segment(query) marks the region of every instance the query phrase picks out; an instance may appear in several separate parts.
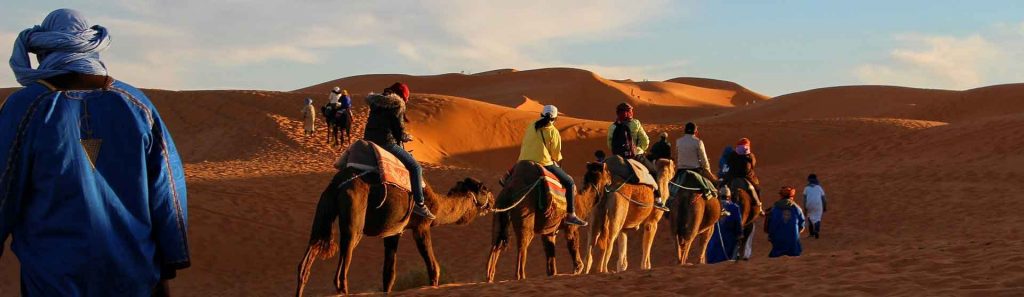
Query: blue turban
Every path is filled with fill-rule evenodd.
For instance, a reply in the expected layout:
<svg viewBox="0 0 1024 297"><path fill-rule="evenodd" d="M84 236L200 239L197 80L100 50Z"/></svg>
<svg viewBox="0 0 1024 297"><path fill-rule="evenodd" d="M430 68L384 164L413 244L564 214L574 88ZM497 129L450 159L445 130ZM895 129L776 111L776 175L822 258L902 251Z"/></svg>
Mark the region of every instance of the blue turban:
<svg viewBox="0 0 1024 297"><path fill-rule="evenodd" d="M69 73L77 73L97 75L107 75L107 70L98 53L110 46L110 39L107 29L98 25L93 26L77 11L70 9L59 9L52 12L43 20L42 24L22 31L15 42L10 62L11 67L19 84L25 86L35 81ZM30 60L28 53L35 53L39 62L38 68L33 69Z"/></svg>

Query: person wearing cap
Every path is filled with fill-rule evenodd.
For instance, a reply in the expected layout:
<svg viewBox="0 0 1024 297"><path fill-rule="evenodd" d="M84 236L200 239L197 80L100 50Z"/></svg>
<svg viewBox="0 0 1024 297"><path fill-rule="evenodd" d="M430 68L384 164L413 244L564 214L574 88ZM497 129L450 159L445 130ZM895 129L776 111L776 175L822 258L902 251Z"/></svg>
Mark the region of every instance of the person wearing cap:
<svg viewBox="0 0 1024 297"><path fill-rule="evenodd" d="M329 94L328 100L328 104L332 105L333 106L337 104L342 95L342 93L340 87L335 86Z"/></svg>
<svg viewBox="0 0 1024 297"><path fill-rule="evenodd" d="M737 178L749 181L754 190L752 197L759 213L764 215L763 206L760 197L761 188L758 177L755 173L754 169L757 163L755 155L752 151L751 146L751 141L746 138L742 138L733 148L734 153L730 155L727 164L729 168L727 182Z"/></svg>
<svg viewBox="0 0 1024 297"><path fill-rule="evenodd" d="M396 83L379 94L370 94L366 98L370 110L365 129L363 139L376 144L396 157L409 171L412 194L415 204L413 209L414 213L428 219L436 218L424 204L423 183L423 174L422 167L412 154L404 148L404 143L412 140L411 136L407 134L405 124L406 104L410 94L408 86L402 83Z"/></svg>
<svg viewBox="0 0 1024 297"><path fill-rule="evenodd" d="M14 42L10 65L21 88L9 96L0 110L0 244L11 236L11 249L20 263L20 296L166 296L168 281L191 264L188 237L187 193L184 168L168 129L156 108L142 91L110 76L99 54L110 45L111 36L106 28L91 24L79 11L59 8L46 16L42 24L22 31ZM34 53L39 65L33 68L29 53ZM1 292L5 296L19 295L14 292Z"/></svg>
<svg viewBox="0 0 1024 297"><path fill-rule="evenodd" d="M313 105L313 99L309 98L306 98L304 107L302 109L302 117L304 124L304 132L306 137L310 136L314 134L315 126L316 111Z"/></svg>
<svg viewBox="0 0 1024 297"><path fill-rule="evenodd" d="M772 246L769 256L771 258L785 256L799 256L802 252L802 247L800 243L800 235L804 230L805 217L801 209L794 200L796 191L793 187L785 186L780 189L780 199L768 210L768 214L765 218L765 225L764 229L768 236Z"/></svg>
<svg viewBox="0 0 1024 297"><path fill-rule="evenodd" d="M672 159L672 147L668 140L668 132L663 132L659 134L660 140L651 145L650 151L647 157L649 161L653 162L659 159Z"/></svg>
<svg viewBox="0 0 1024 297"><path fill-rule="evenodd" d="M573 179L557 164L562 160L561 143L561 138L558 130L553 123L558 118L558 108L552 105L547 105L543 107L540 119L528 125L525 129L518 161L531 161L539 164L557 177L559 181L566 190L567 214L564 222L570 224L584 226L588 224L576 216L574 208L575 185Z"/></svg>
<svg viewBox="0 0 1024 297"><path fill-rule="evenodd" d="M645 155L649 146L649 138L640 121L634 118L634 109L630 104L623 102L616 107L616 119L608 129L607 144L613 155L618 155L625 159L632 159L637 161L644 166L655 180L658 178L656 169L652 161L648 159ZM669 211L661 197L660 193L661 189L655 188L655 208L667 212Z"/></svg>
<svg viewBox="0 0 1024 297"><path fill-rule="evenodd" d="M825 196L825 192L818 179L817 175L812 173L808 177L808 185L803 189L804 209L806 209L808 217L809 232L810 236L817 239L820 238L821 224L823 213L827 211L827 201Z"/></svg>
<svg viewBox="0 0 1024 297"><path fill-rule="evenodd" d="M640 156L644 155L649 145L649 138L641 123L638 119L634 119L634 110L632 106L627 103L623 102L616 107L616 119L608 129L607 144L613 155L619 155L626 159L636 159Z"/></svg>

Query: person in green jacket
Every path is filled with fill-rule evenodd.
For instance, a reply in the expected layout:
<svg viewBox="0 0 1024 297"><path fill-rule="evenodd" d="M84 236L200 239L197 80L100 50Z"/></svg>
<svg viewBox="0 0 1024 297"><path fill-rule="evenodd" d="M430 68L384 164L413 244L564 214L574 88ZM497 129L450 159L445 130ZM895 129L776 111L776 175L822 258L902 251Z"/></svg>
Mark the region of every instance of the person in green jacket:
<svg viewBox="0 0 1024 297"><path fill-rule="evenodd" d="M627 159L632 159L637 161L644 165L652 175L656 175L656 170L652 162L645 157L648 148L650 143L650 140L640 121L634 118L634 109L630 104L623 102L616 107L616 119L609 128L608 132L607 143L613 155L617 155ZM655 207L663 211L669 211L662 200L660 193L660 189L655 189Z"/></svg>
<svg viewBox="0 0 1024 297"><path fill-rule="evenodd" d="M560 132L553 124L559 114L556 106L548 105L543 108L540 119L530 124L525 128L523 141L518 161L531 161L539 164L556 176L566 191L567 212L565 222L572 225L587 226L586 222L577 217L574 211L574 203L575 187L573 179L556 163L562 160Z"/></svg>

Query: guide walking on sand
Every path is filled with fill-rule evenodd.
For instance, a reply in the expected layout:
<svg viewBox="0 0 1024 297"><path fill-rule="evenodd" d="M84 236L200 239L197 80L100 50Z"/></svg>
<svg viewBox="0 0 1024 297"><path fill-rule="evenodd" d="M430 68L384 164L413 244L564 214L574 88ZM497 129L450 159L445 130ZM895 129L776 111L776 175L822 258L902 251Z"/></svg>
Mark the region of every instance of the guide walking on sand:
<svg viewBox="0 0 1024 297"><path fill-rule="evenodd" d="M167 295L167 281L176 276L176 271L190 266L189 245L186 232L188 223L184 169L173 141L159 113L142 91L109 75L98 53L110 46L110 36L106 28L91 24L79 11L61 8L49 14L39 26L22 31L16 40L10 63L18 82L25 87L11 94L0 111L0 243L12 234L11 248L20 263L21 296L134 296ZM33 69L28 53L35 53L40 65Z"/></svg>

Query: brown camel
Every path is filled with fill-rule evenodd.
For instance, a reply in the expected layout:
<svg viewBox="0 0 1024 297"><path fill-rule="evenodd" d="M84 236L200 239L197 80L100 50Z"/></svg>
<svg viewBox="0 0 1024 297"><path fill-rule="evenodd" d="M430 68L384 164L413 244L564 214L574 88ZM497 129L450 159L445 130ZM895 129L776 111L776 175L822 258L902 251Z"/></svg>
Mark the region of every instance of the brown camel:
<svg viewBox="0 0 1024 297"><path fill-rule="evenodd" d="M555 241L556 231L560 229L565 231L569 251L574 261L574 275L583 272L584 263L579 251L580 228L563 223L565 211L556 211L549 216L538 212L538 199L543 195L549 195L541 186L531 188L530 185L536 182L543 176L540 167L535 163L520 161L513 169L513 173L498 197L511 197L520 201L508 209L495 214L492 230L492 246L488 263L486 278L487 282L493 282L500 254L509 244L511 228L518 240L517 280L526 279L526 259L528 248L534 236L538 234L542 236L547 261L546 266L547 275L551 276L557 273L555 257ZM601 180L602 176L587 175L584 180L592 180L595 187L586 187L574 197L575 212L578 216L585 217L592 211L603 186L608 184L608 180ZM590 163L587 167L597 166L603 169L603 163ZM531 189L527 192L512 193L521 189Z"/></svg>
<svg viewBox="0 0 1024 297"><path fill-rule="evenodd" d="M426 263L430 284L436 287L440 276L440 269L433 253L430 232L432 226L447 224L467 224L488 212L493 202L493 195L481 182L470 178L460 181L445 195L436 194L428 186L424 188L426 204L436 216L436 220L428 220L411 214L412 200L408 192L391 185L384 186L379 183L379 175L352 168L347 168L338 172L322 194L317 206L308 248L298 270L298 283L296 296L301 296L310 274L312 265L316 258L329 259L340 250L339 264L335 277L335 286L339 294L348 294L349 288L347 277L354 249L363 236L383 237L385 248L382 291L390 292L394 284L398 243L403 230L412 229L418 248ZM336 244L332 239L332 226L336 218L339 222L339 239Z"/></svg>
<svg viewBox="0 0 1024 297"><path fill-rule="evenodd" d="M755 222L760 213L754 209L757 209L753 199L754 190L750 182L744 178L734 178L727 185L730 195L729 199L740 206L742 215L740 235L737 241L737 245L733 259L736 260L749 260L746 256L748 254L747 243L755 227Z"/></svg>
<svg viewBox="0 0 1024 297"><path fill-rule="evenodd" d="M651 269L650 252L658 226L658 221L663 217L663 212L654 208L654 188L648 185L632 184L621 181L613 181L611 187L595 213L592 230L593 246L601 250L601 257L597 267L597 272L609 272L608 266L613 250L612 243L618 243L619 251L618 271L623 271L627 268L626 255L627 240L624 230L643 230L642 245L642 258L641 269ZM655 165L659 187L666 190L671 175L664 174L675 166L671 160L659 159ZM661 191L663 196L666 191Z"/></svg>
<svg viewBox="0 0 1024 297"><path fill-rule="evenodd" d="M699 191L679 188L676 195L669 206L672 210L669 215L672 229L677 245L677 256L679 264L686 264L692 245L699 234L700 236L699 260L699 264L706 264L706 251L712 235L721 216L722 209L719 199L705 199L704 195ZM670 187L681 187L676 184ZM675 176L674 169L672 175Z"/></svg>

